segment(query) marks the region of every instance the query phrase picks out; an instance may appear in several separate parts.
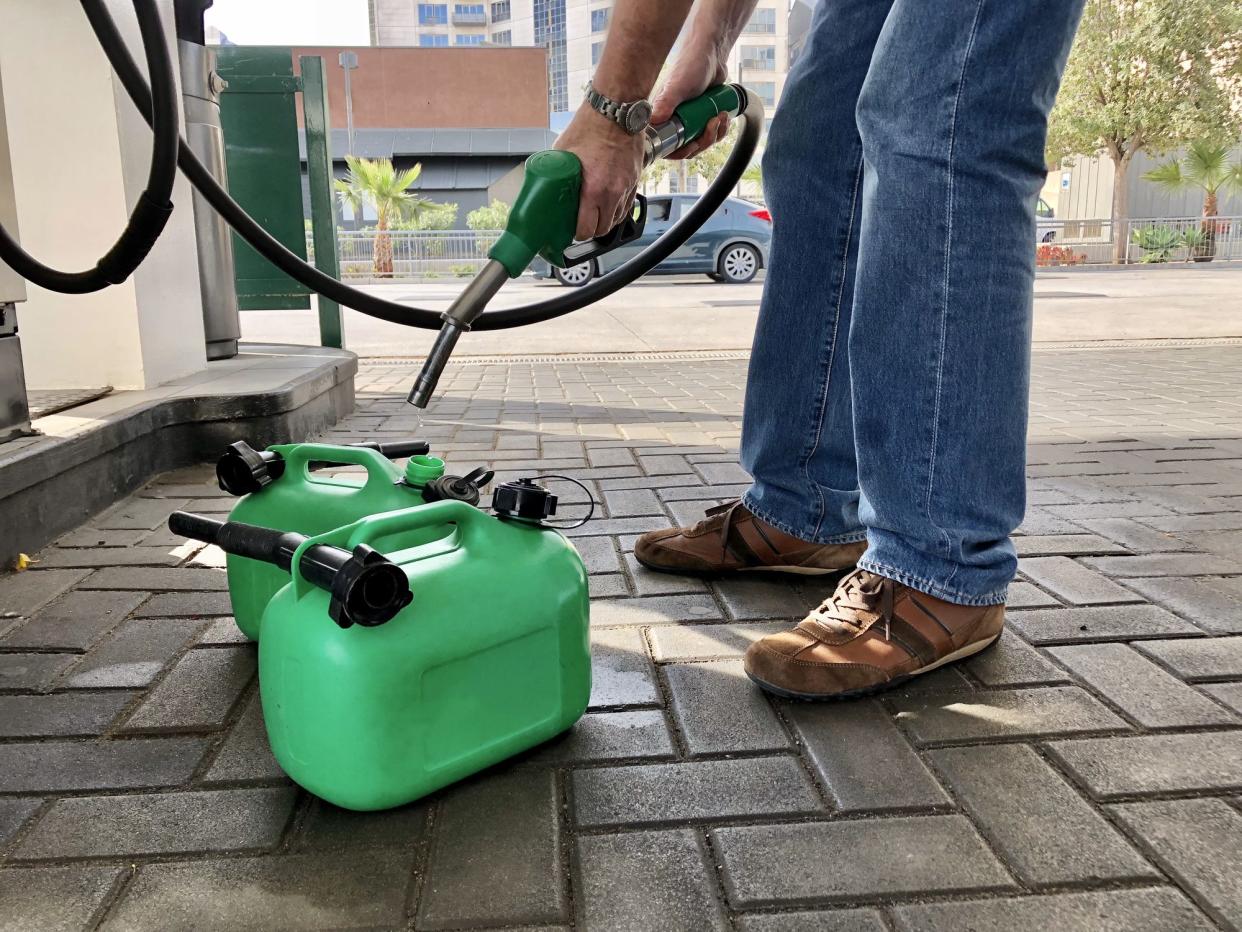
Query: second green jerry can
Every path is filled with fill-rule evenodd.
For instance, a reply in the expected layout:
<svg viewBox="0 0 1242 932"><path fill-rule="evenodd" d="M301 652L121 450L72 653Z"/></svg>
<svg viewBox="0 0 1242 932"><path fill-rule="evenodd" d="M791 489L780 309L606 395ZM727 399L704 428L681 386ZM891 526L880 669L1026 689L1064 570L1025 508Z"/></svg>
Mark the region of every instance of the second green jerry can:
<svg viewBox="0 0 1242 932"><path fill-rule="evenodd" d="M339 806L359 811L400 806L568 730L586 710L591 687L587 577L580 556L561 534L532 520L497 518L463 502L447 500L371 517L303 542L292 561L292 581L271 600L264 615L259 650L259 675L263 710L272 751L286 773L309 791ZM306 580L298 566L302 554L316 545L330 545L341 552L366 553L369 546L399 568L408 580L408 604L386 623L342 625L330 618L333 593ZM391 600L375 589L375 603Z"/></svg>
<svg viewBox="0 0 1242 932"><path fill-rule="evenodd" d="M242 496L230 513L230 521L313 536L354 522L365 516L422 505L427 501L451 497L478 503L480 487L492 477L479 470L464 478L444 476L444 461L427 455L427 444L416 442L348 446L313 443L276 445L259 452L242 442L232 444L217 463L217 477L222 490ZM289 582L289 575L273 565L229 553L226 562L230 599L237 627L251 640L259 640L262 614L271 598ZM365 469L366 477L316 475L320 468L357 465ZM431 541L442 530L430 527L420 538ZM391 458L410 456L405 468L399 467Z"/></svg>

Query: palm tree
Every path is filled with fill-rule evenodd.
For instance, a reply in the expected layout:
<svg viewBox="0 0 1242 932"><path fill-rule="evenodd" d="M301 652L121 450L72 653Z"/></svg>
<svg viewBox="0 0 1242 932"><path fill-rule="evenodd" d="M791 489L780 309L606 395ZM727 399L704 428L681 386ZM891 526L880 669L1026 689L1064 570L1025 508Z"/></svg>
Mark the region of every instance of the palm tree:
<svg viewBox="0 0 1242 932"><path fill-rule="evenodd" d="M1242 161L1230 161L1228 144L1202 140L1191 144L1183 157L1171 159L1144 174L1143 178L1170 190L1183 190L1194 186L1204 191L1202 211L1201 235L1191 249L1191 255L1197 261L1209 261L1215 256L1215 241L1219 225L1213 218L1218 217L1218 192L1231 189L1242 192Z"/></svg>
<svg viewBox="0 0 1242 932"><path fill-rule="evenodd" d="M391 224L398 221L415 219L424 211L432 206L432 202L407 189L421 174L421 163L398 173L389 158L373 160L346 155L348 170L347 177L334 183L342 204L348 206L356 217L361 216L363 205L369 203L374 207L377 217L377 233L373 256L373 268L377 277L391 277L393 273L393 256L391 239L388 233Z"/></svg>

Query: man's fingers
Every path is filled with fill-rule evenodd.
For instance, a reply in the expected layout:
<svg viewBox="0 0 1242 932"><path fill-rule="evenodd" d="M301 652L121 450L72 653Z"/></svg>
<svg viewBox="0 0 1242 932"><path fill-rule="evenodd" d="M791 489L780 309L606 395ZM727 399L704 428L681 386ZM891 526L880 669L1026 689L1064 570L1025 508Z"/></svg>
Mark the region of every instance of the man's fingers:
<svg viewBox="0 0 1242 932"><path fill-rule="evenodd" d="M581 207L575 236L576 240L585 240L594 236L599 223L600 213L599 208L592 203L585 203Z"/></svg>

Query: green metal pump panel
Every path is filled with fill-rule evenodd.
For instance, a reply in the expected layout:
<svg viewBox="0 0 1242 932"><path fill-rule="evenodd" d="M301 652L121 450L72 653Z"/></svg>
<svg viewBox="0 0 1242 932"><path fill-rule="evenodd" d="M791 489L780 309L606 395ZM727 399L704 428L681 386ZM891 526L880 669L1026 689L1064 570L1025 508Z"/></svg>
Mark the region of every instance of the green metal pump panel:
<svg viewBox="0 0 1242 932"><path fill-rule="evenodd" d="M275 238L304 261L307 256L295 98L301 82L294 74L291 48L224 46L218 48L218 73L229 84L221 97L221 114L230 195ZM310 308L309 289L281 272L234 233L235 278L241 310Z"/></svg>

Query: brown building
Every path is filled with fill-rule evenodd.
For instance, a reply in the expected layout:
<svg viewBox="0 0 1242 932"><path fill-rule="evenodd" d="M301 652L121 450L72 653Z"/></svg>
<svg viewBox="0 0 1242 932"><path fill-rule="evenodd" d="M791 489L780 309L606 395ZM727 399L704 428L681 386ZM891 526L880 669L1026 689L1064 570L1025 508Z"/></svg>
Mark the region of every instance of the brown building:
<svg viewBox="0 0 1242 932"><path fill-rule="evenodd" d="M344 155L351 151L348 135L345 70L340 63L341 52L353 52L358 63L349 75L354 127L352 154L370 158L391 158L399 170L420 162L423 170L413 188L436 202L459 204L459 223L468 212L497 198L511 203L521 183L521 165L527 156L552 144L548 108L547 51L542 48L481 48L325 47L293 47L295 71L300 55L321 55L328 78L333 151L338 175L344 175ZM343 225L367 224L372 218L344 217Z"/></svg>

